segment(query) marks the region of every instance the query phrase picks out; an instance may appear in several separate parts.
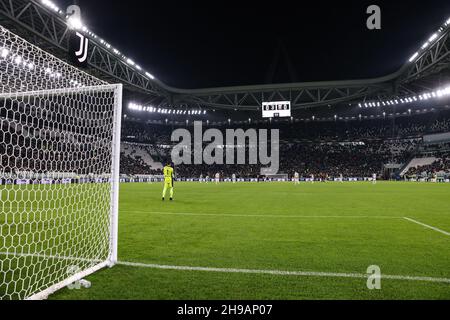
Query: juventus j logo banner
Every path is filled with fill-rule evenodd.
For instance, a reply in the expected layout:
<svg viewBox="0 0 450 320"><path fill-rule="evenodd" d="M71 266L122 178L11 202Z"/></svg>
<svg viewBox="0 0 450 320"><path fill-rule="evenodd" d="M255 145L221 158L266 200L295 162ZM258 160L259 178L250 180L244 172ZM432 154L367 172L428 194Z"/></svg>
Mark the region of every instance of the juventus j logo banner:
<svg viewBox="0 0 450 320"><path fill-rule="evenodd" d="M76 66L84 68L88 66L88 53L89 39L82 34L78 32L71 33L70 42L70 56L71 60Z"/></svg>

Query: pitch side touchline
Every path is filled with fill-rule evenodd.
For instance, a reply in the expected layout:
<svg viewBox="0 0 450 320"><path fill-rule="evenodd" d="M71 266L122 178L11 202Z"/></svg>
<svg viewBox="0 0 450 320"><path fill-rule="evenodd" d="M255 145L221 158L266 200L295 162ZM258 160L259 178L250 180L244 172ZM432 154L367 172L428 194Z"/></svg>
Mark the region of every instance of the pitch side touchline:
<svg viewBox="0 0 450 320"><path fill-rule="evenodd" d="M154 269L166 270L189 271L224 273L255 274L259 274L283 276L312 277L325 277L366 279L370 276L368 274L348 273L317 272L301 271L264 270L250 269L222 268L199 267L183 266L176 266L152 264L138 263L120 261L116 264L124 266L145 268ZM392 275L384 275L382 274L380 279L411 281L431 282L438 283L445 283L450 284L450 278L442 278L426 277L414 276Z"/></svg>
<svg viewBox="0 0 450 320"><path fill-rule="evenodd" d="M422 226L426 228L430 229L448 236L450 236L450 233L440 229L423 223L413 219L412 218L404 217L404 219L411 222Z"/></svg>
<svg viewBox="0 0 450 320"><path fill-rule="evenodd" d="M159 215L173 215L196 216L213 216L236 217L256 217L279 218L312 218L310 219L319 218L341 218L354 219L363 218L386 219L402 219L402 217L380 216L319 216L313 216L291 215L275 215L253 214L248 215L242 214L237 214L205 213L195 213L173 212L169 212L147 211L125 210L121 210L118 212L127 213L139 213Z"/></svg>

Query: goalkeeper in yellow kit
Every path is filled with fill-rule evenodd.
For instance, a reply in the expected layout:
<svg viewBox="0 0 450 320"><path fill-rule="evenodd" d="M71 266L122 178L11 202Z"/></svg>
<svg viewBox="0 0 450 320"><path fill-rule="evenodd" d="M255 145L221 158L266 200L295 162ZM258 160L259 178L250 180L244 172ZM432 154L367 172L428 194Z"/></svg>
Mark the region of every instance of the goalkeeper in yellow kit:
<svg viewBox="0 0 450 320"><path fill-rule="evenodd" d="M174 170L171 164L170 163L166 165L163 170L164 178L164 187L162 195L162 199L164 202L166 194L168 188L169 189L170 195L170 199L172 202L173 198L173 192L174 194L173 187L173 182Z"/></svg>

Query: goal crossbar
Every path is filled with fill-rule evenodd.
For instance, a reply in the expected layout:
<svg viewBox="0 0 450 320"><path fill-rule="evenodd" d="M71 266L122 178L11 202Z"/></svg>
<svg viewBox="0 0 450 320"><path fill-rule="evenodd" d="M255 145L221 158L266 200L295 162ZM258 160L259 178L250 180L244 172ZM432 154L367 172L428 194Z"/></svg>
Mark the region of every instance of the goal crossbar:
<svg viewBox="0 0 450 320"><path fill-rule="evenodd" d="M77 87L58 89L49 89L43 90L10 92L6 93L0 93L0 99L14 99L28 97L56 96L66 94L81 94L91 92L104 92L118 90L116 89L122 90L122 84L113 84L109 85L87 86L81 87Z"/></svg>

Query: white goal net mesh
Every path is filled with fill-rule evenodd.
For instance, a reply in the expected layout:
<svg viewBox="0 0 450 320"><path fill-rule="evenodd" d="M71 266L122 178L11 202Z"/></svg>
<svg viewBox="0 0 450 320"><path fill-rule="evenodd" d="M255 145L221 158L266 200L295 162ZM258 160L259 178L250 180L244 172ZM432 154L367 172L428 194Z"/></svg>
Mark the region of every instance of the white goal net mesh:
<svg viewBox="0 0 450 320"><path fill-rule="evenodd" d="M120 141L121 85L109 85L71 66L34 46L0 26L0 299L39 299L101 268L114 263L116 252L118 170Z"/></svg>

